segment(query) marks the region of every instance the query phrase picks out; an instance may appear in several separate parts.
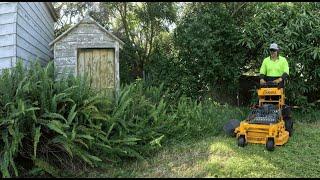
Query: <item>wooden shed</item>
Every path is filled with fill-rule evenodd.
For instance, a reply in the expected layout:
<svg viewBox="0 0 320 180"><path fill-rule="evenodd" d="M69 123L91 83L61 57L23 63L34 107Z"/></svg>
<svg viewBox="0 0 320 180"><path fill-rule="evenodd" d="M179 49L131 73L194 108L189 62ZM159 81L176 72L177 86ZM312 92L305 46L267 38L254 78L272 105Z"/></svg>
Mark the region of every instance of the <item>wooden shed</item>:
<svg viewBox="0 0 320 180"><path fill-rule="evenodd" d="M119 66L119 48L122 48L124 43L110 32L104 28L92 18L88 14L85 18L62 34L49 44L54 46L54 61L56 68L56 73L59 78L64 73L71 74L75 76L87 74L89 78L91 86L99 90L104 89L114 90L118 91L120 87Z"/></svg>
<svg viewBox="0 0 320 180"><path fill-rule="evenodd" d="M29 64L32 60L38 59L44 64L53 59L53 51L50 49L49 44L54 38L54 24L57 20L58 16L50 2L0 2L0 70L13 67L15 66L17 59L21 58L25 64Z"/></svg>

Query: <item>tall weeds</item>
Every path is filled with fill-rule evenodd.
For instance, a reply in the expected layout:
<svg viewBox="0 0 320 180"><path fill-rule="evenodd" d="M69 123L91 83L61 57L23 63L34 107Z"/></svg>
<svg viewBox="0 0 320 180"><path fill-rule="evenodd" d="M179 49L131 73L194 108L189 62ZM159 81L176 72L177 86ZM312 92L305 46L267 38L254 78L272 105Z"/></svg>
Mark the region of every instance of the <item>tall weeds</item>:
<svg viewBox="0 0 320 180"><path fill-rule="evenodd" d="M0 169L2 177L13 177L38 175L42 172L48 173L55 177L63 176L64 172L68 171L72 172L78 171L88 166L95 167L103 163L119 162L129 158L144 158L150 155L166 143L173 140L181 140L185 138L198 138L208 134L215 135L221 131L222 124L230 118L238 116L242 112L233 110L229 108L210 101L199 103L194 102L186 98L177 99L175 103L168 101L162 87L148 87L140 80L121 88L120 95L113 99L90 88L85 77L64 77L56 81L52 62L45 67L41 67L39 63L35 63L25 70L20 61L14 69L4 71L0 78Z"/></svg>

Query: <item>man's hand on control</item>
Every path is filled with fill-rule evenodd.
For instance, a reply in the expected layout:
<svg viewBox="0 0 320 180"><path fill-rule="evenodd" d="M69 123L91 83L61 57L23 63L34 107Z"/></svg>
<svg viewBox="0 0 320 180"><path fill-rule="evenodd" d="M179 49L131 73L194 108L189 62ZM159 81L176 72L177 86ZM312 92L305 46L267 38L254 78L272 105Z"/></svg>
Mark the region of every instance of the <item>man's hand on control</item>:
<svg viewBox="0 0 320 180"><path fill-rule="evenodd" d="M281 77L277 79L272 82L279 84L277 83L279 83L283 80L282 79Z"/></svg>
<svg viewBox="0 0 320 180"><path fill-rule="evenodd" d="M260 84L265 84L267 82L263 79L260 79Z"/></svg>

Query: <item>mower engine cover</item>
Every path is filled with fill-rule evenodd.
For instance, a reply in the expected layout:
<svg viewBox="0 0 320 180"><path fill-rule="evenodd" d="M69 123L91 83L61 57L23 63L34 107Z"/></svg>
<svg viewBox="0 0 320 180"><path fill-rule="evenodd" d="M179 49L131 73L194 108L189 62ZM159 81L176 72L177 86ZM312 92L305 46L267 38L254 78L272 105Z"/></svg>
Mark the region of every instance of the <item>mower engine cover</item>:
<svg viewBox="0 0 320 180"><path fill-rule="evenodd" d="M248 123L257 124L266 124L275 123L279 120L281 113L281 111L277 109L276 110L276 106L271 104L266 104L252 111L251 112L247 119L250 122Z"/></svg>

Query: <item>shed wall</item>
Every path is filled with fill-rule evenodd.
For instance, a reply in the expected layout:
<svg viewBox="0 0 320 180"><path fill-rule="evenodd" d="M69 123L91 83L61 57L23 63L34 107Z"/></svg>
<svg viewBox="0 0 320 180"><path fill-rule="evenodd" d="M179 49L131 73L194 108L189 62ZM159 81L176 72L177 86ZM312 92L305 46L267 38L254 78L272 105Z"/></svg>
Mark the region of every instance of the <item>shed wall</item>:
<svg viewBox="0 0 320 180"><path fill-rule="evenodd" d="M118 91L120 86L119 69L119 43L115 41L107 34L99 28L96 24L90 23L81 23L72 30L65 36L54 44L54 60L56 68L56 73L58 77L65 74L62 73L65 72L68 74L73 74L75 77L77 74L77 57L78 49L83 48L114 48L115 52L115 86Z"/></svg>

